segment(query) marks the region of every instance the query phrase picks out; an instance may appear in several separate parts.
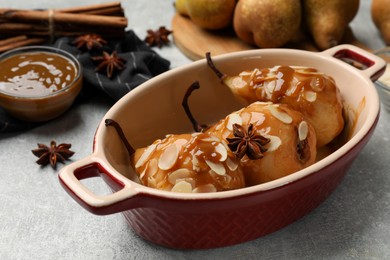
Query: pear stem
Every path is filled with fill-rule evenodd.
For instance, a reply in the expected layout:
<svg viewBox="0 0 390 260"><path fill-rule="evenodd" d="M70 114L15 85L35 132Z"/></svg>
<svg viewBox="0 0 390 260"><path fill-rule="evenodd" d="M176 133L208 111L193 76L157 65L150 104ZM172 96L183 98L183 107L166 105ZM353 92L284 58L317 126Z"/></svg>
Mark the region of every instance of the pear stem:
<svg viewBox="0 0 390 260"><path fill-rule="evenodd" d="M190 85L185 94L182 101L182 105L185 111L187 116L191 122L193 126L195 132L201 132L205 130L205 129L209 127L206 125L200 125L197 121L192 114L188 104L188 100L193 91L200 88L200 86L199 81L195 81Z"/></svg>
<svg viewBox="0 0 390 260"><path fill-rule="evenodd" d="M208 66L211 68L220 80L222 82L227 75L221 72L215 65L211 58L211 56L210 52L207 52L206 54L206 58Z"/></svg>
<svg viewBox="0 0 390 260"><path fill-rule="evenodd" d="M134 154L135 152L135 150L130 144L125 136L121 127L117 122L112 119L106 119L105 121L105 125L108 126L113 126L117 132L120 138L124 144L130 156Z"/></svg>

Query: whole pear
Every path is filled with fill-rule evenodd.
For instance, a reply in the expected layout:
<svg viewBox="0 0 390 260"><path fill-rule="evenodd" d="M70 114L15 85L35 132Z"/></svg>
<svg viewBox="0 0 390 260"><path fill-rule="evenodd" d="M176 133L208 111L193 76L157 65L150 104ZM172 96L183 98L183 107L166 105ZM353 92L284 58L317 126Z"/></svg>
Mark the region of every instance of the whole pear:
<svg viewBox="0 0 390 260"><path fill-rule="evenodd" d="M371 12L372 18L375 24L379 30L384 40L387 45L390 45L390 0L372 0L371 7Z"/></svg>
<svg viewBox="0 0 390 260"><path fill-rule="evenodd" d="M359 7L359 0L302 0L306 25L316 44L320 49L324 50L339 44L340 43L349 24L355 16Z"/></svg>
<svg viewBox="0 0 390 260"><path fill-rule="evenodd" d="M282 46L292 39L299 29L301 18L301 4L300 0L240 0L237 4L235 9L233 23L235 32L239 38L248 43L263 48L279 47Z"/></svg>
<svg viewBox="0 0 390 260"><path fill-rule="evenodd" d="M188 14L193 23L203 28L208 29L215 30L224 28L230 25L232 21L233 17L234 10L237 0L187 0L186 5Z"/></svg>

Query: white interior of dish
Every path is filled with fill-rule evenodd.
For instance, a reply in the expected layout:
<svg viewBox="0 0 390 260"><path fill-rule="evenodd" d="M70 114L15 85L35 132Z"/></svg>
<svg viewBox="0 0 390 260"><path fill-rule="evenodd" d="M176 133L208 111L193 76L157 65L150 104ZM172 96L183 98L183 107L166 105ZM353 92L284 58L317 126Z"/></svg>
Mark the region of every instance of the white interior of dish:
<svg viewBox="0 0 390 260"><path fill-rule="evenodd" d="M210 124L222 118L228 114L242 107L238 100L233 96L227 87L223 86L206 64L205 60L198 61L186 66L171 70L146 82L128 94L113 106L102 121L97 131L95 143L95 154L108 164L104 165L110 173L117 176L122 175L133 181L126 182L132 189L162 196L184 198L214 198L241 195L245 193L274 188L301 178L330 164L338 158L349 151L358 141L362 139L372 126L379 111L379 101L375 88L371 81L358 70L347 64L332 57L310 52L284 49L269 49L248 51L214 57L215 64L224 72L231 75L237 74L243 70L280 65L290 65L314 67L323 72L330 75L335 79L344 99L344 103L352 109L361 111L352 138L339 149L320 161L305 169L280 179L267 183L233 191L199 194L182 194L157 190L136 184L137 178L131 166L128 154L122 142L114 130L104 126L104 119L111 118L117 121L122 127L127 138L134 147L138 148L149 145L157 138L162 138L167 134L176 134L194 131L181 105L182 99L189 85L196 80L200 81L201 88L192 94L189 101L192 112L199 122Z"/></svg>

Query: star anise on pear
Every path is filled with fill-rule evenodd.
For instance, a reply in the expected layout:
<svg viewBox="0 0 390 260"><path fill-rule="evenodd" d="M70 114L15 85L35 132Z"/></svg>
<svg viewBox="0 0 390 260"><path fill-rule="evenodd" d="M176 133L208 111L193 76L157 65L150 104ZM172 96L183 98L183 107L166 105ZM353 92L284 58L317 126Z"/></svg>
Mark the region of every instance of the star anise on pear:
<svg viewBox="0 0 390 260"><path fill-rule="evenodd" d="M270 142L270 139L256 133L253 127L253 124L249 124L247 130L241 125L237 124L233 124L233 138L225 138L228 142L228 146L237 158L241 159L245 155L247 155L249 159L254 160L262 158L264 155L262 154L268 150L263 146Z"/></svg>
<svg viewBox="0 0 390 260"><path fill-rule="evenodd" d="M160 48L165 44L169 43L169 39L168 37L172 32L172 31L167 29L165 26L161 26L158 30L150 30L152 29L147 30L147 35L145 39L143 40L150 46L157 46Z"/></svg>
<svg viewBox="0 0 390 260"><path fill-rule="evenodd" d="M99 64L95 70L100 72L105 70L106 72L107 77L110 78L113 76L115 71L119 71L124 69L126 65L124 65L126 61L120 57L118 55L116 51L114 51L110 54L104 51L103 50L102 56L98 56L92 57L92 60L100 62L99 63Z"/></svg>
<svg viewBox="0 0 390 260"><path fill-rule="evenodd" d="M103 45L107 44L107 41L103 39L100 35L91 33L92 34L85 34L78 37L72 42L78 49L85 49L90 50L95 49L99 49L103 47Z"/></svg>
<svg viewBox="0 0 390 260"><path fill-rule="evenodd" d="M38 143L38 148L32 150L32 153L39 158L36 162L40 165L46 165L50 163L51 166L55 169L58 161L59 162L64 163L65 161L66 160L70 158L74 153L74 152L70 150L72 144L62 143L57 146L56 142L54 141L55 140L51 141L50 146L48 146L44 144Z"/></svg>

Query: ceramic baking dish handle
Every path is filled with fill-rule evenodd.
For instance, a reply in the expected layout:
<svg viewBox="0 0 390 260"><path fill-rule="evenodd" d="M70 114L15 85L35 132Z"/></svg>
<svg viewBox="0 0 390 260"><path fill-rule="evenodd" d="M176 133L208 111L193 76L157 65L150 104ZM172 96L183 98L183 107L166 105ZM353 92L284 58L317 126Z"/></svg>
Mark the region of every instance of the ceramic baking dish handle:
<svg viewBox="0 0 390 260"><path fill-rule="evenodd" d="M341 60L349 64L357 69L361 73L372 80L372 81L376 81L384 72L386 68L386 62L382 59L376 55L370 52L356 46L347 44L342 44L344 45L339 45L326 50L320 53L326 56L330 56Z"/></svg>
<svg viewBox="0 0 390 260"><path fill-rule="evenodd" d="M122 211L124 202L128 203L131 198L135 197L136 191L124 183L125 180L120 180L107 172L99 161L99 159L93 155L87 157L62 168L59 173L59 179L61 184L71 197L76 200L79 204L92 213L99 215L103 215L110 214ZM80 181L80 180L93 177L100 177L104 178L108 182L117 187L118 191L112 194L102 196L96 195L84 185Z"/></svg>

